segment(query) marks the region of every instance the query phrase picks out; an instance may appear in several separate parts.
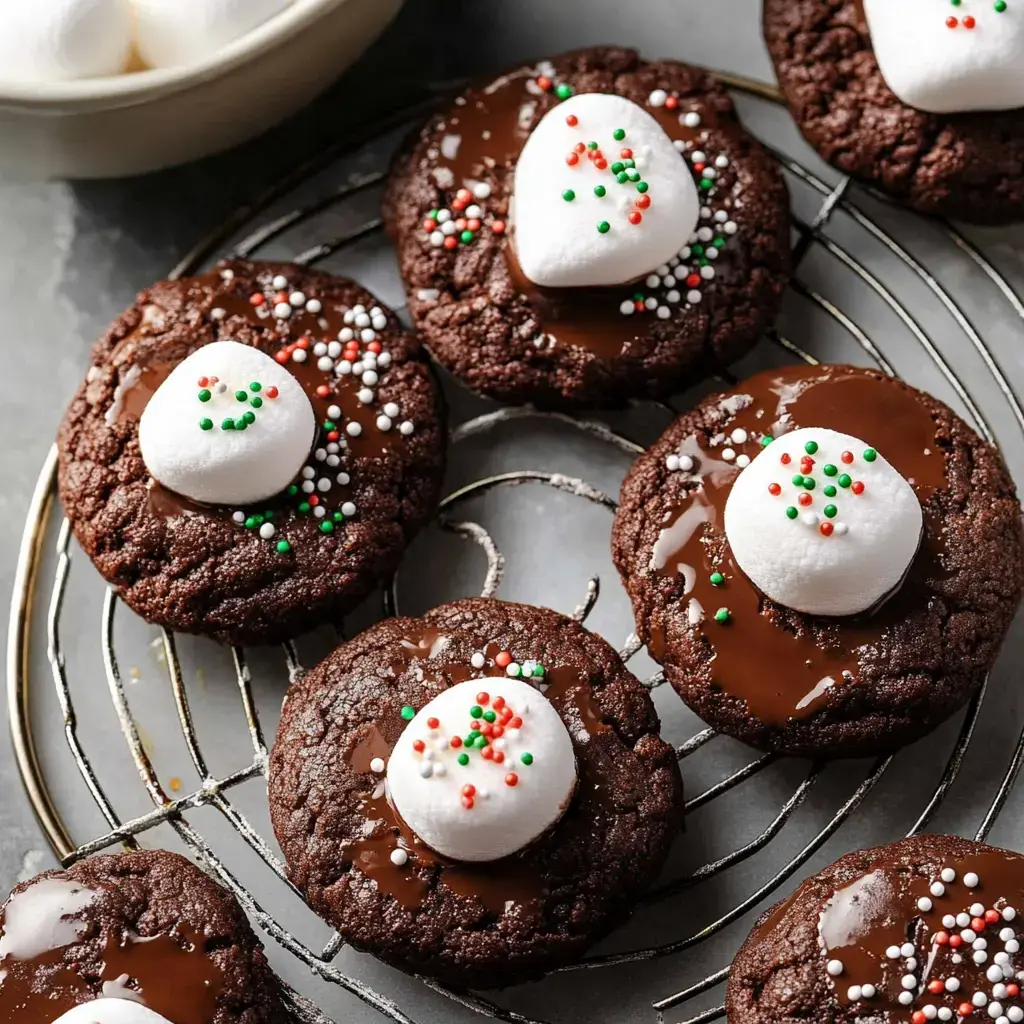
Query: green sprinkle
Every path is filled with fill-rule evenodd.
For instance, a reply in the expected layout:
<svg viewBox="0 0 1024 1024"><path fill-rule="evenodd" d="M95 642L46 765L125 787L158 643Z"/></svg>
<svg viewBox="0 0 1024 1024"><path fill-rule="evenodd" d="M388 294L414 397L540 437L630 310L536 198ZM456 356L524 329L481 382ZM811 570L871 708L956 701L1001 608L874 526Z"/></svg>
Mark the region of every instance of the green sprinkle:
<svg viewBox="0 0 1024 1024"><path fill-rule="evenodd" d="M207 389L204 388L198 392L198 399L202 402L208 402L211 398L211 392Z"/></svg>
<svg viewBox="0 0 1024 1024"><path fill-rule="evenodd" d="M473 240L474 236L473 232L467 228L466 230L462 231L459 237L461 242L467 244Z"/></svg>
<svg viewBox="0 0 1024 1024"><path fill-rule="evenodd" d="M699 243L690 247L691 249L691 254L697 256L702 256L704 253L704 246Z"/></svg>
<svg viewBox="0 0 1024 1024"><path fill-rule="evenodd" d="M633 301L642 301L646 298L643 292L638 292L633 294Z"/></svg>
<svg viewBox="0 0 1024 1024"><path fill-rule="evenodd" d="M827 476L831 477L835 477L838 473L838 468L833 464L826 464L823 468L823 473Z"/></svg>
<svg viewBox="0 0 1024 1024"><path fill-rule="evenodd" d="M428 212L427 216L428 218L436 220L439 210L437 209L433 209Z"/></svg>
<svg viewBox="0 0 1024 1024"><path fill-rule="evenodd" d="M715 614L715 620L721 623L725 623L731 618L731 614L728 608L723 607L717 610Z"/></svg>
<svg viewBox="0 0 1024 1024"><path fill-rule="evenodd" d="M621 161L617 161L611 164L610 170L613 174L618 175L625 169L625 165Z"/></svg>
<svg viewBox="0 0 1024 1024"><path fill-rule="evenodd" d="M478 734L474 732L464 737L462 742L467 749L473 749L475 745L476 737Z"/></svg>
<svg viewBox="0 0 1024 1024"><path fill-rule="evenodd" d="M489 743L488 738L481 733L477 733L475 742L475 746L480 749L485 748Z"/></svg>
<svg viewBox="0 0 1024 1024"><path fill-rule="evenodd" d="M803 475L798 473L792 477L791 481L793 485L799 487L803 485L804 477Z"/></svg>
<svg viewBox="0 0 1024 1024"><path fill-rule="evenodd" d="M603 198L606 194L606 188L602 185L598 185L594 187L594 193L596 197Z"/></svg>
<svg viewBox="0 0 1024 1024"><path fill-rule="evenodd" d="M809 490L813 490L816 485L814 478L809 476L804 476L802 485L805 489Z"/></svg>
<svg viewBox="0 0 1024 1024"><path fill-rule="evenodd" d="M236 427L233 418L228 417L221 421L221 430L232 430Z"/></svg>
<svg viewBox="0 0 1024 1024"><path fill-rule="evenodd" d="M293 484L287 488L287 496L295 496L298 492L299 489L297 485Z"/></svg>
<svg viewBox="0 0 1024 1024"><path fill-rule="evenodd" d="M250 410L247 410L242 417L248 424L252 424L255 420L255 413Z"/></svg>
<svg viewBox="0 0 1024 1024"><path fill-rule="evenodd" d="M470 709L470 716L473 718L478 719L482 717L483 713L483 709L478 705L473 705Z"/></svg>
<svg viewBox="0 0 1024 1024"><path fill-rule="evenodd" d="M837 481L840 487L846 488L851 487L852 479L849 475L844 473L839 476Z"/></svg>
<svg viewBox="0 0 1024 1024"><path fill-rule="evenodd" d="M713 246L720 249L726 245L726 239L722 237L715 237L712 242Z"/></svg>
<svg viewBox="0 0 1024 1024"><path fill-rule="evenodd" d="M863 456L864 460L870 463L875 461L877 457L877 452L874 448L869 448L864 451Z"/></svg>
<svg viewBox="0 0 1024 1024"><path fill-rule="evenodd" d="M797 518L798 514L798 509L792 506L786 507L786 514L788 518L792 520Z"/></svg>
<svg viewBox="0 0 1024 1024"><path fill-rule="evenodd" d="M239 390L234 393L237 401L244 402L248 400L248 393L243 390Z"/></svg>
<svg viewBox="0 0 1024 1024"><path fill-rule="evenodd" d="M333 521L336 523L341 523L344 521L344 517L343 513L339 511L335 511L332 516Z"/></svg>
<svg viewBox="0 0 1024 1024"><path fill-rule="evenodd" d="M707 191L713 187L713 182L707 179L702 179L700 183L700 189Z"/></svg>
<svg viewBox="0 0 1024 1024"><path fill-rule="evenodd" d="M322 533L329 534L334 531L334 523L327 519L320 521L319 528Z"/></svg>
<svg viewBox="0 0 1024 1024"><path fill-rule="evenodd" d="M266 510L263 517L267 520L271 520L274 518L274 514L273 510Z"/></svg>
<svg viewBox="0 0 1024 1024"><path fill-rule="evenodd" d="M246 518L244 524L245 528L250 529L254 529L258 525L255 516L250 516Z"/></svg>
<svg viewBox="0 0 1024 1024"><path fill-rule="evenodd" d="M628 180L634 182L638 182L640 179L640 172L634 169L629 169L626 173Z"/></svg>
<svg viewBox="0 0 1024 1024"><path fill-rule="evenodd" d="M994 5L994 9L996 13L1003 13L1006 11L1007 7L1005 0L996 0Z"/></svg>
<svg viewBox="0 0 1024 1024"><path fill-rule="evenodd" d="M648 191L649 185L646 181L637 181L636 189L638 193L645 193Z"/></svg>
<svg viewBox="0 0 1024 1024"><path fill-rule="evenodd" d="M562 194L563 201L570 202L575 199L575 194L574 190L570 189L566 189Z"/></svg>
<svg viewBox="0 0 1024 1024"><path fill-rule="evenodd" d="M818 449L818 443L812 440L805 443L804 448L805 452L810 455L817 453Z"/></svg>
<svg viewBox="0 0 1024 1024"><path fill-rule="evenodd" d="M309 513L311 509L309 502L304 501L299 504L298 509L300 513Z"/></svg>
<svg viewBox="0 0 1024 1024"><path fill-rule="evenodd" d="M497 717L496 713L492 710L489 710L483 713L483 719L488 722L493 723Z"/></svg>
<svg viewBox="0 0 1024 1024"><path fill-rule="evenodd" d="M261 408L263 403L263 399L257 395L250 399L250 405L254 408Z"/></svg>
<svg viewBox="0 0 1024 1024"><path fill-rule="evenodd" d="M199 422L201 429L205 431L212 429L213 425L213 421L211 419L203 417Z"/></svg>
<svg viewBox="0 0 1024 1024"><path fill-rule="evenodd" d="M824 487L823 492L827 497L835 497L837 493L837 488L833 485L829 484Z"/></svg>
<svg viewBox="0 0 1024 1024"><path fill-rule="evenodd" d="M635 167L635 162L632 158L624 160L624 165L627 169Z"/></svg>
<svg viewBox="0 0 1024 1024"><path fill-rule="evenodd" d="M824 507L823 511L825 516L829 518L834 518L838 511L837 507L833 504L829 504Z"/></svg>
<svg viewBox="0 0 1024 1024"><path fill-rule="evenodd" d="M336 425L333 421L329 420L325 420L322 425L324 430L328 431L332 431L336 429Z"/></svg>
<svg viewBox="0 0 1024 1024"><path fill-rule="evenodd" d="M467 766L470 761L469 755L463 752L459 754L457 759L458 763L462 766Z"/></svg>
<svg viewBox="0 0 1024 1024"><path fill-rule="evenodd" d="M234 428L237 430L245 430L248 425L248 421L243 416L235 420Z"/></svg>
<svg viewBox="0 0 1024 1024"><path fill-rule="evenodd" d="M628 179L626 171L621 171L616 173L616 180L620 183L626 183Z"/></svg>
<svg viewBox="0 0 1024 1024"><path fill-rule="evenodd" d="M606 221L602 221L597 224L597 229L599 233L604 234L608 233L610 229L610 224Z"/></svg>
<svg viewBox="0 0 1024 1024"><path fill-rule="evenodd" d="M287 553L291 550L291 544L286 540L282 539L277 542L276 547L277 552L282 554Z"/></svg>
<svg viewBox="0 0 1024 1024"><path fill-rule="evenodd" d="M622 141L625 137L626 133L623 129L619 128L613 131L613 138L617 141Z"/></svg>
<svg viewBox="0 0 1024 1024"><path fill-rule="evenodd" d="M253 392L259 392L262 388L261 382L256 381L250 382L249 389Z"/></svg>
<svg viewBox="0 0 1024 1024"><path fill-rule="evenodd" d="M762 447L767 447L775 439L770 435L765 434L762 438L760 442Z"/></svg>
<svg viewBox="0 0 1024 1024"><path fill-rule="evenodd" d="M573 88L569 85L564 83L558 85L555 90L556 96L561 100L565 100L573 95Z"/></svg>
<svg viewBox="0 0 1024 1024"><path fill-rule="evenodd" d="M723 574L719 572L715 572L710 575L710 581L713 586L721 586L725 582L725 578Z"/></svg>
<svg viewBox="0 0 1024 1024"><path fill-rule="evenodd" d="M523 764L528 766L533 764L534 760L533 753L525 752L521 755L520 759Z"/></svg>
<svg viewBox="0 0 1024 1024"><path fill-rule="evenodd" d="M533 673L533 677L543 677L546 673L546 671L542 665L539 664L534 667Z"/></svg>
<svg viewBox="0 0 1024 1024"><path fill-rule="evenodd" d="M409 721L415 717L415 710L412 706L406 705L401 708L401 716L404 720Z"/></svg>
<svg viewBox="0 0 1024 1024"><path fill-rule="evenodd" d="M598 149L598 143L595 141L591 141L587 143L587 148L593 151Z"/></svg>

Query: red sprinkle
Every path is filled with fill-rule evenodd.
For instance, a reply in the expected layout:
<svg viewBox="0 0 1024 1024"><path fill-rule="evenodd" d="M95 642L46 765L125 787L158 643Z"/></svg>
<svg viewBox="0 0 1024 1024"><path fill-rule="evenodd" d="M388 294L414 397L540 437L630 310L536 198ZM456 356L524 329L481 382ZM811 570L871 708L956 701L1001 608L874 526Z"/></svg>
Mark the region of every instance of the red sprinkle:
<svg viewBox="0 0 1024 1024"><path fill-rule="evenodd" d="M843 451L841 454L841 461L847 464L853 463L854 459L853 454L849 451Z"/></svg>
<svg viewBox="0 0 1024 1024"><path fill-rule="evenodd" d="M461 737L457 736L453 736L450 741L451 747L457 749L461 747L463 742Z"/></svg>
<svg viewBox="0 0 1024 1024"><path fill-rule="evenodd" d="M330 393L330 388L326 385L319 385L316 390L316 394L321 398L327 398Z"/></svg>
<svg viewBox="0 0 1024 1024"><path fill-rule="evenodd" d="M490 761L494 759L495 753L492 747L488 745L482 749L481 753L481 757L486 760Z"/></svg>
<svg viewBox="0 0 1024 1024"><path fill-rule="evenodd" d="M651 201L649 194L642 194L636 199L635 204L639 209L646 209L650 207Z"/></svg>
<svg viewBox="0 0 1024 1024"><path fill-rule="evenodd" d="M949 946L954 949L959 947L963 944L963 939L958 935L950 935L949 942Z"/></svg>
<svg viewBox="0 0 1024 1024"><path fill-rule="evenodd" d="M378 341L373 341L367 344L367 349L370 351L379 354L382 350L382 344Z"/></svg>
<svg viewBox="0 0 1024 1024"><path fill-rule="evenodd" d="M523 723L521 718L518 716L514 716L508 724L510 728L518 729L521 728Z"/></svg>
<svg viewBox="0 0 1024 1024"><path fill-rule="evenodd" d="M203 376L198 379L198 386L202 388L206 388L210 382L208 377Z"/></svg>
<svg viewBox="0 0 1024 1024"><path fill-rule="evenodd" d="M498 667L505 668L512 662L511 654L507 651L500 651L495 657L495 663Z"/></svg>
<svg viewBox="0 0 1024 1024"><path fill-rule="evenodd" d="M275 303L287 303L289 297L287 292L283 291L278 291L274 297Z"/></svg>
<svg viewBox="0 0 1024 1024"><path fill-rule="evenodd" d="M798 503L803 506L807 506L811 505L813 500L811 495L805 492L800 494L798 499Z"/></svg>
<svg viewBox="0 0 1024 1024"><path fill-rule="evenodd" d="M1019 986L1015 983L1008 983L1006 986L1008 996L1014 997L1018 996L1020 991Z"/></svg>
<svg viewBox="0 0 1024 1024"><path fill-rule="evenodd" d="M598 157L594 162L596 168L600 170L605 170L608 166L607 160L603 157Z"/></svg>
<svg viewBox="0 0 1024 1024"><path fill-rule="evenodd" d="M309 496L308 501L311 506L315 506L320 504L320 497L314 494Z"/></svg>
<svg viewBox="0 0 1024 1024"><path fill-rule="evenodd" d="M275 354L275 359L280 363L285 363L289 360L291 353L291 348L290 347L279 349Z"/></svg>
<svg viewBox="0 0 1024 1024"><path fill-rule="evenodd" d="M332 442L336 442L340 439L340 435L338 431L330 431L327 435L327 439Z"/></svg>
<svg viewBox="0 0 1024 1024"><path fill-rule="evenodd" d="M497 696L494 700L492 705L495 710L499 711L505 708L506 700L501 696Z"/></svg>
<svg viewBox="0 0 1024 1024"><path fill-rule="evenodd" d="M458 238L454 235L450 235L445 237L443 244L443 247L449 250L452 250L456 248L458 244Z"/></svg>
<svg viewBox="0 0 1024 1024"><path fill-rule="evenodd" d="M305 350L309 348L310 342L308 337L301 337L295 343L296 347L300 348Z"/></svg>
<svg viewBox="0 0 1024 1024"><path fill-rule="evenodd" d="M427 719L427 723L428 728L433 729L437 729L440 724L439 720L435 717L431 717Z"/></svg>
<svg viewBox="0 0 1024 1024"><path fill-rule="evenodd" d="M853 493L858 495L864 492L865 486L862 481L856 481L851 485L851 489Z"/></svg>
<svg viewBox="0 0 1024 1024"><path fill-rule="evenodd" d="M944 931L939 931L934 937L934 942L939 945L945 945L949 943L950 935Z"/></svg>
<svg viewBox="0 0 1024 1024"><path fill-rule="evenodd" d="M511 787L515 787L518 783L519 779L518 775L510 772L506 775L505 780L506 785Z"/></svg>
<svg viewBox="0 0 1024 1024"><path fill-rule="evenodd" d="M919 1010L913 1013L911 1017L912 1024L926 1024L927 1019L923 1011Z"/></svg>
<svg viewBox="0 0 1024 1024"><path fill-rule="evenodd" d="M566 124L572 127L576 127L578 124L578 116L571 114L566 117Z"/></svg>
<svg viewBox="0 0 1024 1024"><path fill-rule="evenodd" d="M584 143L580 142L575 145L574 150L579 154L583 154L587 148ZM593 159L593 157L590 158Z"/></svg>
<svg viewBox="0 0 1024 1024"><path fill-rule="evenodd" d="M467 188L462 188L457 191L456 196L459 200L468 203L473 197L471 192Z"/></svg>
<svg viewBox="0 0 1024 1024"><path fill-rule="evenodd" d="M984 931L986 926L986 923L984 919L980 917L974 917L971 921L971 927L976 933L980 933Z"/></svg>
<svg viewBox="0 0 1024 1024"><path fill-rule="evenodd" d="M566 157L566 163L570 166L574 166L578 164L579 160L578 154L574 152L570 152Z"/></svg>
<svg viewBox="0 0 1024 1024"><path fill-rule="evenodd" d="M960 1016L965 1018L973 1015L974 1007L970 1002L962 1002L957 1008L957 1012Z"/></svg>
<svg viewBox="0 0 1024 1024"><path fill-rule="evenodd" d="M538 76L537 81L538 87L544 91L548 91L552 88L552 83L551 79L545 76Z"/></svg>
<svg viewBox="0 0 1024 1024"><path fill-rule="evenodd" d="M499 764L503 762L505 758L505 755L503 751L496 751L493 756L494 762Z"/></svg>
<svg viewBox="0 0 1024 1024"><path fill-rule="evenodd" d="M260 292L256 292L250 296L250 303L254 306L262 306L265 302L265 296Z"/></svg>
<svg viewBox="0 0 1024 1024"><path fill-rule="evenodd" d="M476 795L476 787L472 784L467 784L462 787L462 792L461 790L463 796L472 797Z"/></svg>
<svg viewBox="0 0 1024 1024"><path fill-rule="evenodd" d="M783 453L780 458L781 464L788 465L791 461L791 456L787 453Z"/></svg>
<svg viewBox="0 0 1024 1024"><path fill-rule="evenodd" d="M945 986L943 981L938 979L934 979L928 983L928 991L934 994L937 994L945 991Z"/></svg>
<svg viewBox="0 0 1024 1024"><path fill-rule="evenodd" d="M620 155L622 159L631 159L633 156L633 152L631 148L626 147L620 150Z"/></svg>
<svg viewBox="0 0 1024 1024"><path fill-rule="evenodd" d="M476 699L477 703L483 705L487 704L490 700L490 696L487 692L481 691L476 695Z"/></svg>
<svg viewBox="0 0 1024 1024"><path fill-rule="evenodd" d="M474 805L474 799L467 797L462 797L462 804L465 809L473 809Z"/></svg>
<svg viewBox="0 0 1024 1024"><path fill-rule="evenodd" d="M985 921L990 924L996 923L1001 919L1001 915L994 909L988 909L984 915Z"/></svg>
<svg viewBox="0 0 1024 1024"><path fill-rule="evenodd" d="M962 22L963 26L967 29L973 29L976 23L973 16L967 15L969 16L964 17Z"/></svg>
<svg viewBox="0 0 1024 1024"><path fill-rule="evenodd" d="M635 211L630 212L627 219L632 224L637 225L642 222L642 215L639 211L633 210Z"/></svg>
<svg viewBox="0 0 1024 1024"><path fill-rule="evenodd" d="M457 230L461 232L466 229L467 225L466 219L462 218L457 218L454 223Z"/></svg>
<svg viewBox="0 0 1024 1024"><path fill-rule="evenodd" d="M953 29L957 27L958 23L958 18L951 16L946 18L946 24L948 28Z"/></svg>
<svg viewBox="0 0 1024 1024"><path fill-rule="evenodd" d="M423 229L428 232L432 232L437 227L437 223L434 219L430 218L425 218L422 223Z"/></svg>
<svg viewBox="0 0 1024 1024"><path fill-rule="evenodd" d="M413 748L416 752L421 753L425 750L425 744L422 740L418 739L412 743Z"/></svg>
<svg viewBox="0 0 1024 1024"><path fill-rule="evenodd" d="M504 728L500 725L494 724L491 728L491 736L494 738L500 738L504 733Z"/></svg>
<svg viewBox="0 0 1024 1024"><path fill-rule="evenodd" d="M665 107L670 110L676 109L678 105L678 97L674 96L668 96L665 102Z"/></svg>
<svg viewBox="0 0 1024 1024"><path fill-rule="evenodd" d="M693 288L697 287L700 283L701 280L699 274L690 274L686 280L688 287Z"/></svg>
<svg viewBox="0 0 1024 1024"><path fill-rule="evenodd" d="M505 232L506 226L505 222L501 220L496 220L492 222L491 227L492 233L502 235Z"/></svg>
<svg viewBox="0 0 1024 1024"><path fill-rule="evenodd" d="M466 221L466 227L470 230L474 232L479 231L481 224L480 220L477 218L471 218Z"/></svg>
<svg viewBox="0 0 1024 1024"><path fill-rule="evenodd" d="M781 493L781 486L777 483L774 482L769 485L768 489L770 494L777 496Z"/></svg>

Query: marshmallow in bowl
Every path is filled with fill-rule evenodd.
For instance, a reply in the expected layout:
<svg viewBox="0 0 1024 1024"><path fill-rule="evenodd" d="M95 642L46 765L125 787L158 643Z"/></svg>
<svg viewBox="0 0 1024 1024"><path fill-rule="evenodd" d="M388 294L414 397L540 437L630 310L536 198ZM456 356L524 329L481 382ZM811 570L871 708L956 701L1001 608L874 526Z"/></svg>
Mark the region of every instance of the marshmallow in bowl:
<svg viewBox="0 0 1024 1024"><path fill-rule="evenodd" d="M549 111L532 131L519 157L515 171L512 201L513 242L518 263L526 278L538 285L553 287L612 286L642 278L677 255L697 225L699 208L696 186L684 160L658 122L645 109L619 95L592 93L572 96Z"/></svg>
<svg viewBox="0 0 1024 1024"><path fill-rule="evenodd" d="M577 777L575 756L569 732L551 702L533 686L514 678L488 677L455 684L426 704L409 722L393 748L386 767L388 794L401 818L433 850L455 860L477 862L498 860L526 847L560 819L575 792ZM481 730L499 726L503 732L488 742Z"/></svg>
<svg viewBox="0 0 1024 1024"><path fill-rule="evenodd" d="M3 30L0 34L0 81L49 82L118 74L125 70L129 61L132 42L132 18L129 0L18 0L3 5Z"/></svg>
<svg viewBox="0 0 1024 1024"><path fill-rule="evenodd" d="M166 1018L137 1001L130 999L104 997L77 1005L55 1019L54 1024L171 1024Z"/></svg>
<svg viewBox="0 0 1024 1024"><path fill-rule="evenodd" d="M175 367L150 398L139 420L139 446L148 472L164 487L194 500L211 504L245 505L278 495L298 476L310 452L317 427L312 404L295 376L259 349L231 341L219 341L201 347Z"/></svg>
<svg viewBox="0 0 1024 1024"><path fill-rule="evenodd" d="M254 29L290 5L291 0L132 0L136 22L136 46L141 57L149 67L160 68L193 64L203 60Z"/></svg>
<svg viewBox="0 0 1024 1024"><path fill-rule="evenodd" d="M922 534L923 514L917 497L907 480L876 450L858 438L824 428L802 428L784 434L767 445L736 478L726 504L724 518L725 534L737 564L752 582L773 601L807 614L829 616L852 615L872 608L899 585L916 554Z"/></svg>
<svg viewBox="0 0 1024 1024"><path fill-rule="evenodd" d="M967 0L953 5L932 0L863 0L874 53L886 84L901 101L920 110L935 113L1012 109L1024 106L1024 7L1019 3L995 3L991 0Z"/></svg>

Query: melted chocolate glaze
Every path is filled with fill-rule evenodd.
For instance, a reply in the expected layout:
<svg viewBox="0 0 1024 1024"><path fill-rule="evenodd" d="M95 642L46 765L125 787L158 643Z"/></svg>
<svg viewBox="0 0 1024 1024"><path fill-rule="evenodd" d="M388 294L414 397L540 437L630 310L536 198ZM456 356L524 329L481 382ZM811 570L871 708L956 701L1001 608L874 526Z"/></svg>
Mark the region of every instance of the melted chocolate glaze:
<svg viewBox="0 0 1024 1024"><path fill-rule="evenodd" d="M773 604L759 592L736 565L723 535L725 501L740 470L719 456L723 443L712 444L710 436L691 434L678 451L695 461L686 501L671 510L653 548L651 570L668 577L683 576L683 595L692 611L691 622L708 646L712 684L726 693L744 699L751 715L771 725L813 715L822 708L830 689L856 681L861 657L880 641L893 626L929 604L932 592L930 582L942 576L943 539L941 522L928 514L928 498L945 484L944 456L937 443L935 423L913 393L899 387L879 387L875 379L842 367L798 368L762 372L742 385L728 429L744 428L749 434L745 444L729 443L737 453L756 458L764 435L776 436L799 427L825 427L856 436L875 446L912 485L926 513L923 541L900 589L872 612L855 617L813 620L819 629L794 632L779 623ZM652 630L649 647L660 662L669 654L661 630ZM728 607L732 617L724 624L713 617L718 607ZM709 575L717 570L726 576L725 585L712 586Z"/></svg>

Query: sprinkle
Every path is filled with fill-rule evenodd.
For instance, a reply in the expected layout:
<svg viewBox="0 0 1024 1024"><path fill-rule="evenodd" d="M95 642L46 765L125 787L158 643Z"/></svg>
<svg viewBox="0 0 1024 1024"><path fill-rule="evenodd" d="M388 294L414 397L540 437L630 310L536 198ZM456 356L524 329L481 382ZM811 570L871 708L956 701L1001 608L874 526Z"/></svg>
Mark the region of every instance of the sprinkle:
<svg viewBox="0 0 1024 1024"><path fill-rule="evenodd" d="M979 876L973 872L968 872L963 875L963 882L965 886L972 889L977 887L980 881Z"/></svg>
<svg viewBox="0 0 1024 1024"><path fill-rule="evenodd" d="M408 854L404 850L397 848L391 852L390 857L391 862L396 866L405 866L408 861Z"/></svg>
<svg viewBox="0 0 1024 1024"><path fill-rule="evenodd" d="M729 621L731 617L731 613L728 608L723 607L716 610L714 618L720 623L725 623Z"/></svg>
<svg viewBox="0 0 1024 1024"><path fill-rule="evenodd" d="M720 586L724 584L725 578L723 574L719 572L714 572L709 576L710 583L714 586Z"/></svg>
<svg viewBox="0 0 1024 1024"><path fill-rule="evenodd" d="M401 716L404 720L409 721L415 717L415 711L413 707L408 705L404 705L401 710Z"/></svg>
<svg viewBox="0 0 1024 1024"><path fill-rule="evenodd" d="M833 959L828 961L826 968L828 974L833 977L837 977L843 973L844 967L843 962L837 959Z"/></svg>
<svg viewBox="0 0 1024 1024"><path fill-rule="evenodd" d="M482 653L478 652L473 654L471 661L472 667L478 669L484 667L485 661L485 657Z"/></svg>
<svg viewBox="0 0 1024 1024"><path fill-rule="evenodd" d="M597 231L602 234L607 234L610 230L610 224L606 221L600 221L597 225Z"/></svg>

